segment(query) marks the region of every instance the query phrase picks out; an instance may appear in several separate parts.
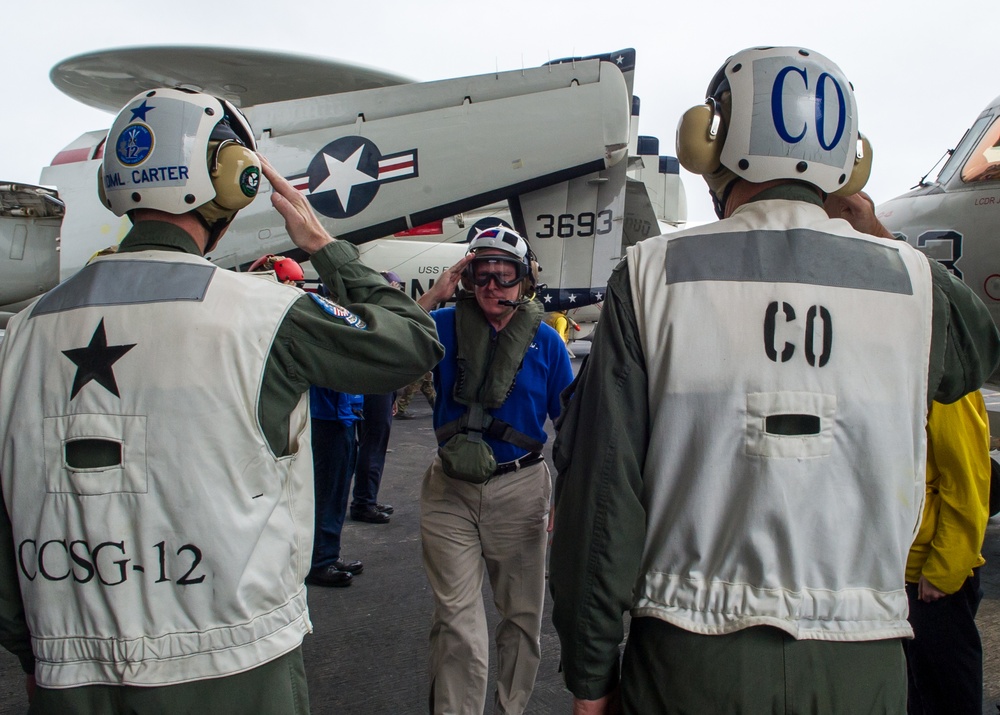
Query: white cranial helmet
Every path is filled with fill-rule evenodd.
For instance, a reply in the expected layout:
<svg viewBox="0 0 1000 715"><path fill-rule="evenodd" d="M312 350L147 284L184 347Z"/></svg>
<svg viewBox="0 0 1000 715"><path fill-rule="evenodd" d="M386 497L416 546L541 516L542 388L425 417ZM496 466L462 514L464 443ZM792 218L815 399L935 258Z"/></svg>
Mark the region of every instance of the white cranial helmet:
<svg viewBox="0 0 1000 715"><path fill-rule="evenodd" d="M821 54L797 47L765 47L744 50L731 57L719 71L708 90L707 96L720 101L724 92L731 92L731 113L720 158L721 164L742 178L757 183L778 179L796 179L815 185L825 192L833 192L845 186L851 177L858 151L858 119L853 87L836 64Z"/></svg>
<svg viewBox="0 0 1000 715"><path fill-rule="evenodd" d="M252 129L243 114L229 102L206 94L176 89L155 89L134 97L117 116L109 132L99 179L102 202L119 217L139 208L150 208L177 215L197 210L208 224L227 223L256 196L260 178L260 164L255 152L256 146Z"/></svg>

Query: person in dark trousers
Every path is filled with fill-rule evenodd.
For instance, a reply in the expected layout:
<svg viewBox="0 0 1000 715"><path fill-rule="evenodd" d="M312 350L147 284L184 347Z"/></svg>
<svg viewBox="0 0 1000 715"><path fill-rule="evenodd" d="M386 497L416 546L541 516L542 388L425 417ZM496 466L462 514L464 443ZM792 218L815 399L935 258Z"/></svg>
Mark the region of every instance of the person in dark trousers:
<svg viewBox="0 0 1000 715"><path fill-rule="evenodd" d="M345 587L350 585L353 577L363 572L363 564L360 560L346 561L340 558L342 531L347 509L351 483L357 459L357 424L362 418L363 396L313 387L310 393L311 423L313 442L314 483L316 504L316 524L311 568L306 578L306 584L329 587Z"/></svg>
<svg viewBox="0 0 1000 715"><path fill-rule="evenodd" d="M979 715L982 711L983 681L983 653L981 637L975 620L981 598L980 569L985 562L981 551L990 512L991 461L988 417L982 391L973 391L951 404L932 402L927 421L927 466L923 518L907 557L906 588L909 606L909 619L915 638L903 641L907 664L908 685L907 708L909 715ZM859 231L891 239L895 237L876 219L873 201L863 191L850 197L829 196L824 204L830 218L842 218Z"/></svg>
<svg viewBox="0 0 1000 715"><path fill-rule="evenodd" d="M389 522L394 510L392 505L378 502L378 496L384 469L393 418L396 410L396 392L364 396L364 419L358 426L359 445L357 465L355 471L353 496L350 511L353 520L379 524ZM404 287L401 278L394 271L383 271L380 275L394 288L403 291Z"/></svg>
<svg viewBox="0 0 1000 715"><path fill-rule="evenodd" d="M353 495L350 508L351 520L379 524L389 522L394 509L392 505L378 502L378 495L383 474L393 417L395 393L364 395L363 419L358 426L359 445L357 463L355 470Z"/></svg>

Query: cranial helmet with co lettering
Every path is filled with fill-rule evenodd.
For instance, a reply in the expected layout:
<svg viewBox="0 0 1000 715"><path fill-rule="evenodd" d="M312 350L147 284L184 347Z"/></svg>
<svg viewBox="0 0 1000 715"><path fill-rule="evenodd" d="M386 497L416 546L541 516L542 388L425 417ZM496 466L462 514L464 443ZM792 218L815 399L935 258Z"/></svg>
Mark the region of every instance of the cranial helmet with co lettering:
<svg viewBox="0 0 1000 715"><path fill-rule="evenodd" d="M719 210L733 181L738 177L756 183L786 178L809 183L828 193L854 194L864 186L871 169L871 147L859 131L854 89L838 66L820 53L797 47L758 47L744 50L730 57L713 78L707 90L705 103L685 112L677 128L677 155L681 164L690 171L703 175L711 188Z"/></svg>
<svg viewBox="0 0 1000 715"><path fill-rule="evenodd" d="M141 93L131 100L117 116L109 132L99 176L99 191L102 203L120 217L142 207L175 214L195 211L212 233L220 234L237 213L255 198L260 182L260 168L253 131L245 116L230 102L203 93L186 90L163 88Z"/></svg>

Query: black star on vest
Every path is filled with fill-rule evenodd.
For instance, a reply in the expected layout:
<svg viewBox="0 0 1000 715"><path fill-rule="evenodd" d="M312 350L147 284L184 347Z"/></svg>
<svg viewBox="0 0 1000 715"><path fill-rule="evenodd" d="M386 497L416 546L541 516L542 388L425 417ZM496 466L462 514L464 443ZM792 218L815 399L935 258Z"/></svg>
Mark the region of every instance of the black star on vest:
<svg viewBox="0 0 1000 715"><path fill-rule="evenodd" d="M84 348L79 348L62 351L78 368L72 386L71 401L90 380L95 380L118 398L120 396L112 368L112 365L137 344L108 346L103 318L94 333L88 346Z"/></svg>

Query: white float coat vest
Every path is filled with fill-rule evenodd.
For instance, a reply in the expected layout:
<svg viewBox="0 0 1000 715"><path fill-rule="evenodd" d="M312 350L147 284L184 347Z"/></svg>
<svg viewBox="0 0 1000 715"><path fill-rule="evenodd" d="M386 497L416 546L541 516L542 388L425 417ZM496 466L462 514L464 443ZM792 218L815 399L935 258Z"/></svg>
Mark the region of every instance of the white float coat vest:
<svg viewBox="0 0 1000 715"><path fill-rule="evenodd" d="M314 512L307 398L304 394L290 417L289 457L275 457L261 431L258 410L264 368L279 324L301 290L221 270L199 256L152 250L98 259L13 320L4 349L0 413L3 491L12 522L20 581L40 687L59 688L90 684L165 685L246 671L294 649L311 629L303 583L310 563ZM72 445L80 439L121 444L120 465L80 469Z"/></svg>
<svg viewBox="0 0 1000 715"><path fill-rule="evenodd" d="M903 566L921 514L924 487L925 425L932 305L930 269L925 259L907 244L858 234L842 221L830 221L819 206L798 201L768 200L746 204L718 225L639 243L627 252L633 298L647 371L651 434L643 477L647 532L641 571L634 593L633 616L654 616L696 633L719 634L757 625L775 626L800 639L869 640L909 636Z"/></svg>

